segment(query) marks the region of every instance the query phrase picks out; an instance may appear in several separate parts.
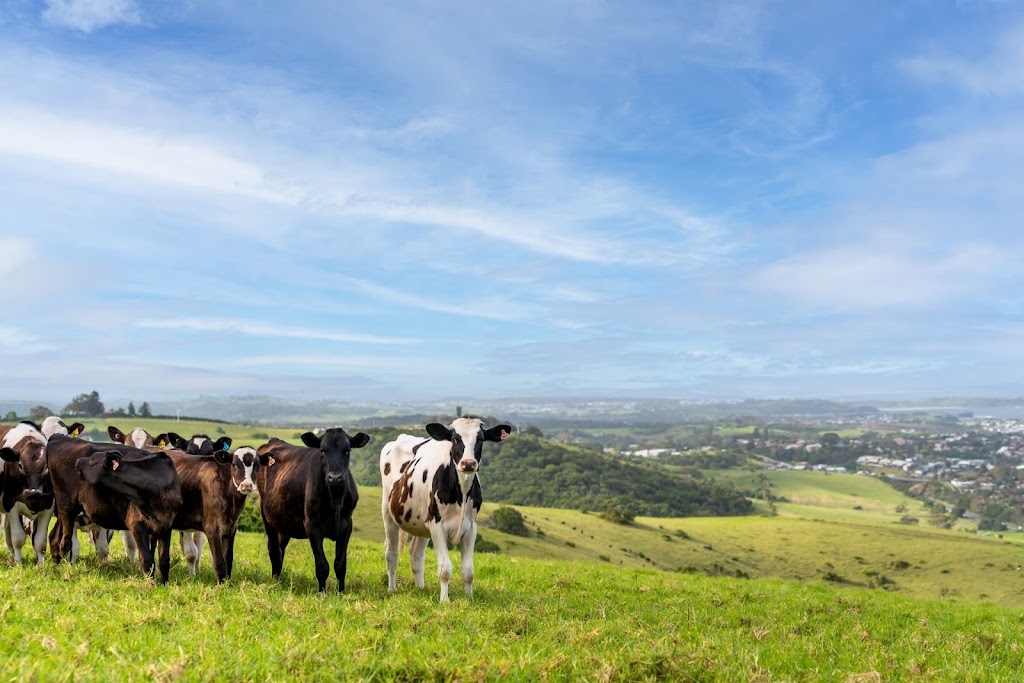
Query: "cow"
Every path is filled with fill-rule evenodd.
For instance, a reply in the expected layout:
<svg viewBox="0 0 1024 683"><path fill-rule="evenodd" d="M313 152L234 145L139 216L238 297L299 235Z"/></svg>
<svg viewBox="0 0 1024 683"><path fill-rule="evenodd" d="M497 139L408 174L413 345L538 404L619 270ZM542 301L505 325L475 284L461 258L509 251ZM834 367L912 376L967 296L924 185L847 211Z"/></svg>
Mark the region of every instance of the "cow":
<svg viewBox="0 0 1024 683"><path fill-rule="evenodd" d="M55 434L48 443L47 452L61 536L58 544L50 546L53 561L59 562L71 553L75 524L95 524L106 529L130 530L140 554L143 573L152 576L156 567L155 556L159 552L160 583L166 583L169 574L171 525L182 503L181 484L171 458L163 452L152 452L117 444L97 444Z"/></svg>
<svg viewBox="0 0 1024 683"><path fill-rule="evenodd" d="M252 447L241 447L233 454L224 450L217 450L211 455L190 455L178 450L167 450L180 478L183 502L172 524L173 528L181 531L182 547L189 571L194 577L198 568L201 545L191 555L186 548L186 539L190 540L188 531L201 530L210 541L210 551L218 584L231 578L233 563L233 548L238 521L247 499L247 495L254 490L256 477L260 467L260 456Z"/></svg>
<svg viewBox="0 0 1024 683"><path fill-rule="evenodd" d="M85 426L81 423L76 422L69 426L58 416L48 416L38 427L39 431L48 439L55 434L60 434L73 437L77 436L84 430Z"/></svg>
<svg viewBox="0 0 1024 683"><path fill-rule="evenodd" d="M424 587L424 567L427 539L432 540L437 555L441 602L449 602L448 587L453 567L448 550L449 542L461 547L461 570L466 596L472 598L474 576L473 552L477 535L476 518L482 504L482 493L477 473L481 460L484 441L504 441L511 433L511 427L503 423L485 430L482 420L472 417L459 417L448 427L436 422L426 425L428 439L403 433L382 448L380 464L383 491L382 514L385 530L385 552L389 591L396 591L400 538L403 531L411 535L410 556L416 587Z"/></svg>
<svg viewBox="0 0 1024 683"><path fill-rule="evenodd" d="M186 440L172 431L166 434L171 444L174 448L181 450L190 455L211 455L219 451L228 451L232 443L232 439L224 435L215 441L205 434L197 434Z"/></svg>
<svg viewBox="0 0 1024 683"><path fill-rule="evenodd" d="M325 592L329 569L323 546L324 538L335 540L334 568L339 592L344 592L347 567L347 550L353 527L352 514L358 502L358 491L349 467L352 448L363 448L371 438L361 431L351 437L342 427L328 428L320 437L309 431L301 435L304 446L291 445L275 437L257 451L267 464L259 469L257 482L273 577L280 578L286 548L291 538L308 538L315 559L315 572L320 592Z"/></svg>
<svg viewBox="0 0 1024 683"><path fill-rule="evenodd" d="M13 426L0 427L0 456L3 472L0 488L0 509L4 514L4 535L15 563L20 564L23 560L21 551L30 532L38 564L45 562L48 525L53 513L54 500L47 462L47 439L34 423L26 421ZM30 522L28 530L22 523L22 516Z"/></svg>

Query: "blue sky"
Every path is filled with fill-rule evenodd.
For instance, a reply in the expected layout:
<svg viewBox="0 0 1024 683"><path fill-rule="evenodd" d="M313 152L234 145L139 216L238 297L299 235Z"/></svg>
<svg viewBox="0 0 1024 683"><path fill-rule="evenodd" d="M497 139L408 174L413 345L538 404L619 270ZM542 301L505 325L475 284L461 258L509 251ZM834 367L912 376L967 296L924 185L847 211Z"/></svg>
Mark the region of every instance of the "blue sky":
<svg viewBox="0 0 1024 683"><path fill-rule="evenodd" d="M273 2L97 0L0 0L0 361L0 394L9 399L65 401L80 392L148 400L204 395L258 395L349 400L590 396L698 399L762 397L892 398L1024 394L1024 235L1024 9L1016 2L965 0L786 2Z"/></svg>

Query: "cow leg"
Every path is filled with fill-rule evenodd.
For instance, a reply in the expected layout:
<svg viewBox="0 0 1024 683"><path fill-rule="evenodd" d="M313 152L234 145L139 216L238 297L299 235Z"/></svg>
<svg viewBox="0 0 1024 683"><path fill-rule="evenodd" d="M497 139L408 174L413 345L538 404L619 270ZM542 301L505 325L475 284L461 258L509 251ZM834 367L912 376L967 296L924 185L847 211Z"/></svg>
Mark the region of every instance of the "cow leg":
<svg viewBox="0 0 1024 683"><path fill-rule="evenodd" d="M194 577L198 568L199 556L200 551L194 543L192 533L182 530L179 534L180 546L190 575Z"/></svg>
<svg viewBox="0 0 1024 683"><path fill-rule="evenodd" d="M232 531L224 535L223 540L224 546L224 554L226 569L226 580L230 580L233 569L233 548L236 534L236 530L232 530Z"/></svg>
<svg viewBox="0 0 1024 683"><path fill-rule="evenodd" d="M440 602L449 602L448 590L453 566L449 555L447 538L441 524L432 524L430 530L432 539L438 562L438 574L440 586Z"/></svg>
<svg viewBox="0 0 1024 683"><path fill-rule="evenodd" d="M153 576L155 571L154 556L154 545L147 529L143 521L138 521L132 524L132 536L139 554L142 569L145 576Z"/></svg>
<svg viewBox="0 0 1024 683"><path fill-rule="evenodd" d="M283 566L283 561L285 552L289 539L270 525L265 523L268 553L271 564L273 578L280 578Z"/></svg>
<svg viewBox="0 0 1024 683"><path fill-rule="evenodd" d="M134 564L136 560L136 554L139 546L138 545L136 537L130 531L122 530L121 535L128 560L130 563Z"/></svg>
<svg viewBox="0 0 1024 683"><path fill-rule="evenodd" d="M160 533L155 539L159 552L159 564L161 583L166 584L169 576L170 560L170 553L172 530L168 528Z"/></svg>
<svg viewBox="0 0 1024 683"><path fill-rule="evenodd" d="M197 531L192 533L192 540L197 552L195 566L196 571L198 570L202 555L203 550L207 537L203 532Z"/></svg>
<svg viewBox="0 0 1024 683"><path fill-rule="evenodd" d="M21 521L21 516L16 510L12 509L6 515L5 536L10 538L13 561L17 565L22 563L22 551L26 538L25 530Z"/></svg>
<svg viewBox="0 0 1024 683"><path fill-rule="evenodd" d="M402 532L400 528L395 522L385 504L383 515L385 531L385 557L388 575L388 590L394 592L397 588L397 571L399 559L399 552L400 536Z"/></svg>
<svg viewBox="0 0 1024 683"><path fill-rule="evenodd" d="M418 588L425 588L424 571L426 551L429 539L413 536L409 544L410 550L410 558L415 584Z"/></svg>
<svg viewBox="0 0 1024 683"><path fill-rule="evenodd" d="M347 555L348 547L353 528L353 524L351 518L341 518L338 523L338 535L335 546L334 570L338 581L338 588L339 592L344 592L347 569Z"/></svg>
<svg viewBox="0 0 1024 683"><path fill-rule="evenodd" d="M218 527L214 527L205 529L205 535L209 540L210 552L218 585L223 582L228 578L229 573L226 562L224 536Z"/></svg>
<svg viewBox="0 0 1024 683"><path fill-rule="evenodd" d="M113 532L98 526L97 528L89 532L90 538L95 548L97 556L101 564L105 565L109 564L109 543Z"/></svg>
<svg viewBox="0 0 1024 683"><path fill-rule="evenodd" d="M471 599L473 595L474 567L473 556L477 532L476 524L474 523L470 527L463 535L460 544L460 557L461 572L464 583L464 590L467 597Z"/></svg>
<svg viewBox="0 0 1024 683"><path fill-rule="evenodd" d="M0 525L2 525L4 530L5 541L12 559L14 555L14 547L11 535L11 530L9 527L7 521L10 514L0 515ZM12 512L11 514L16 514Z"/></svg>
<svg viewBox="0 0 1024 683"><path fill-rule="evenodd" d="M315 572L320 592L326 592L326 582L329 575L330 567L323 548L323 539L318 530L311 531L307 529L311 549L314 556Z"/></svg>
<svg viewBox="0 0 1024 683"><path fill-rule="evenodd" d="M53 513L52 508L42 512L38 515L33 528L33 545L36 555L36 561L37 565L42 565L45 561L45 556L48 539L48 531L49 523Z"/></svg>

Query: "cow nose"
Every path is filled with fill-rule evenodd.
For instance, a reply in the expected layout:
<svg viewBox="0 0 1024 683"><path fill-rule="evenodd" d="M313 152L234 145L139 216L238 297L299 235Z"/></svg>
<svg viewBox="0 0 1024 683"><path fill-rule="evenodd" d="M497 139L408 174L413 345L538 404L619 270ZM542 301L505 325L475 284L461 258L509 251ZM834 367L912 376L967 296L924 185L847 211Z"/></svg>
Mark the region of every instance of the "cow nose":
<svg viewBox="0 0 1024 683"><path fill-rule="evenodd" d="M459 469L465 472L473 472L477 470L478 466L478 462L474 459L467 459L460 460L459 465Z"/></svg>
<svg viewBox="0 0 1024 683"><path fill-rule="evenodd" d="M328 484L333 484L340 483L343 479L343 474L335 472L331 472L326 474L326 480Z"/></svg>
<svg viewBox="0 0 1024 683"><path fill-rule="evenodd" d="M251 482L245 481L240 484L238 488L240 492L245 494L249 493L253 490L254 486Z"/></svg>

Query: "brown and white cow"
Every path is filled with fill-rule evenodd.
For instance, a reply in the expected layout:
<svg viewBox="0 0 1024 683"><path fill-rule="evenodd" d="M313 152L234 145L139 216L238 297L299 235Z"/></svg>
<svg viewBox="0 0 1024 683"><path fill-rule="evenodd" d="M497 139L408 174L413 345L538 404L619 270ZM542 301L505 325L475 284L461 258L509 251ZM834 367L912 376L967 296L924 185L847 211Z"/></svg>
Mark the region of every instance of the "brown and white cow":
<svg viewBox="0 0 1024 683"><path fill-rule="evenodd" d="M280 578L286 548L291 538L308 538L315 560L315 572L320 592L325 591L330 568L323 546L324 539L335 540L334 569L340 591L344 591L347 568L347 550L353 527L352 514L358 501L358 491L349 467L352 448L363 448L371 437L361 432L350 437L342 427L327 429L320 438L311 432L304 433L301 438L306 447L293 445L275 438L258 449L259 456L267 458L265 467L261 467L257 481L261 502L261 512L267 536L267 545L274 578Z"/></svg>
<svg viewBox="0 0 1024 683"><path fill-rule="evenodd" d="M190 455L178 450L164 451L172 458L180 479L183 501L172 524L173 528L181 531L182 547L190 573L194 576L198 568L200 545L193 556L185 550L190 531L201 532L209 539L211 555L218 584L230 578L233 566L233 550L238 521L250 492L255 489L255 479L260 468L260 458L255 449L241 446L234 454L224 450L215 451L212 455Z"/></svg>
<svg viewBox="0 0 1024 683"><path fill-rule="evenodd" d="M385 551L389 591L396 591L400 538L402 530L414 537L410 544L410 556L416 587L425 586L423 573L427 540L432 539L437 557L441 603L449 600L448 589L453 567L448 550L449 544L459 544L461 551L461 570L466 596L472 598L474 576L473 552L477 535L476 517L482 504L482 492L477 474L485 441L501 441L511 435L511 426L502 423L486 430L479 418L463 417L453 421L449 428L437 422L425 426L430 439L404 434L382 447L380 464L383 490L382 513L385 530Z"/></svg>
<svg viewBox="0 0 1024 683"><path fill-rule="evenodd" d="M76 437L84 430L84 424L76 422L69 426L59 416L48 416L38 427L39 431L48 439L55 434Z"/></svg>
<svg viewBox="0 0 1024 683"><path fill-rule="evenodd" d="M26 421L13 426L0 426L0 459L2 463L2 474L0 478L0 512L4 512L4 535L15 563L20 564L22 560L22 552L27 536L22 517L28 520L37 562L41 565L45 560L48 525L53 513L54 499L47 462L47 439L34 423Z"/></svg>
<svg viewBox="0 0 1024 683"><path fill-rule="evenodd" d="M159 550L160 581L166 583L169 574L171 525L182 503L180 481L171 458L162 452L152 452L118 444L99 444L57 435L51 438L46 448L61 534L58 544L51 544L51 555L56 563L70 555L75 525L95 524L106 529L130 530L139 550L143 572L151 576L155 568L155 556Z"/></svg>

